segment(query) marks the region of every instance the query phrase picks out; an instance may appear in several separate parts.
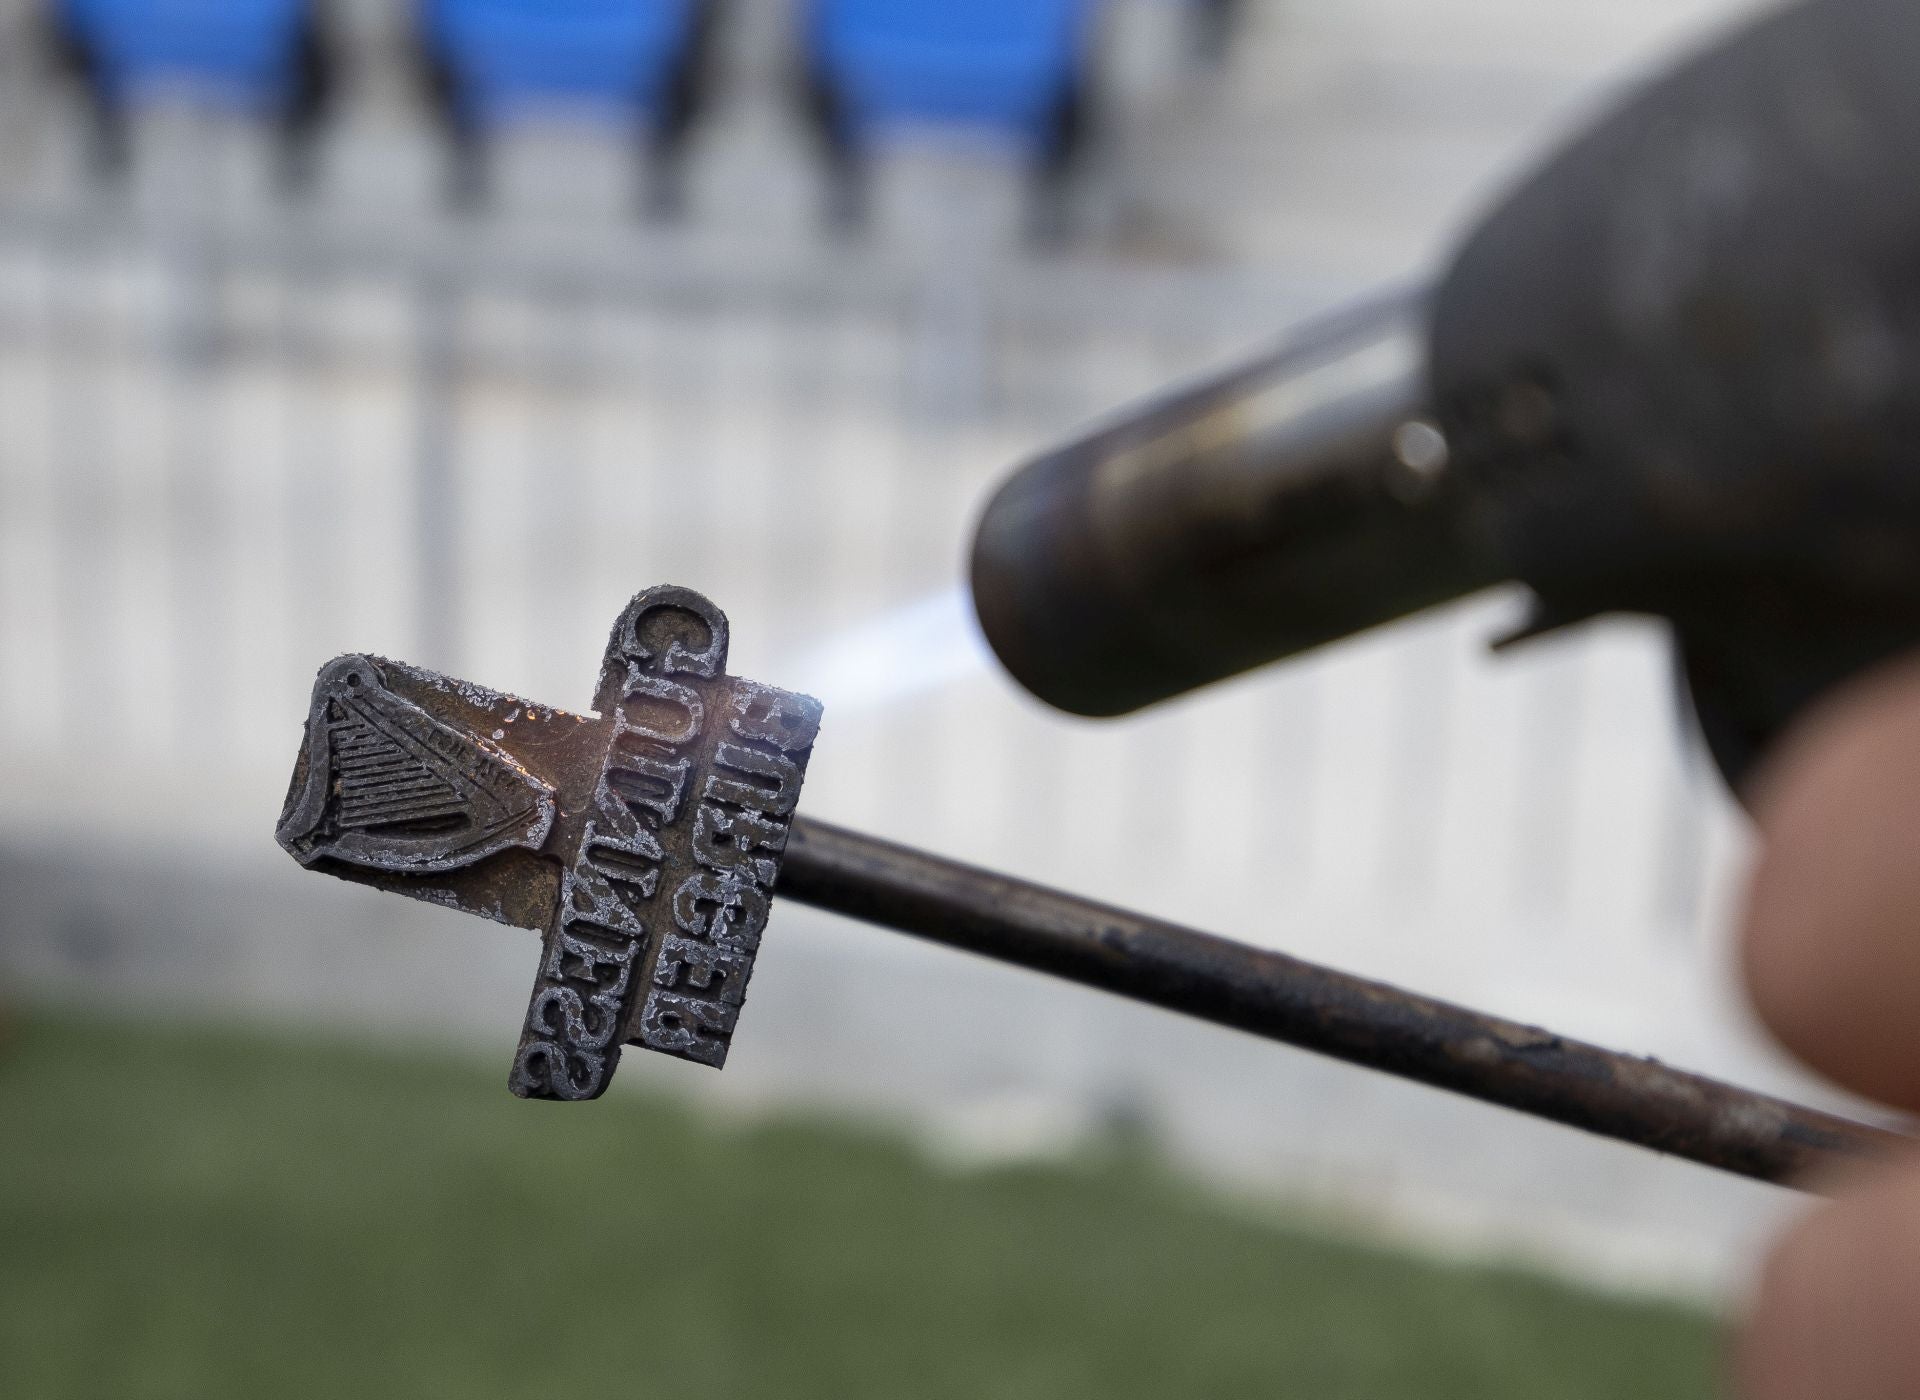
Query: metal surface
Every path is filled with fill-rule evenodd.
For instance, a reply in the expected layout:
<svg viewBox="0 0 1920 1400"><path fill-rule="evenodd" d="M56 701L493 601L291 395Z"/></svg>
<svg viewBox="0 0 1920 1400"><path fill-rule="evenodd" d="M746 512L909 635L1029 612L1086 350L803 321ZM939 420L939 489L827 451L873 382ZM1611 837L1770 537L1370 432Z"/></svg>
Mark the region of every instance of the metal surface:
<svg viewBox="0 0 1920 1400"><path fill-rule="evenodd" d="M998 490L978 525L972 559L972 591L986 637L1009 670L1041 699L1092 716L1123 713L1498 581L1504 576L1474 552L1459 519L1461 499L1447 487L1447 442L1427 416L1424 298L1402 295L1307 329L1265 358L1135 410L1021 468Z"/></svg>
<svg viewBox="0 0 1920 1400"><path fill-rule="evenodd" d="M1668 1154L1758 1180L1801 1187L1838 1161L1912 1145L1901 1135L1392 987L802 818L792 828L778 890L781 896Z"/></svg>
<svg viewBox="0 0 1920 1400"><path fill-rule="evenodd" d="M613 627L595 697L596 717L570 714L392 661L347 655L323 667L314 689L304 742L276 836L308 868L544 933L542 959L509 1084L520 1097L577 1100L603 1093L625 1042L720 1067L729 1048L822 709L813 699L726 675L728 621L710 601L689 590L662 586L638 594Z"/></svg>

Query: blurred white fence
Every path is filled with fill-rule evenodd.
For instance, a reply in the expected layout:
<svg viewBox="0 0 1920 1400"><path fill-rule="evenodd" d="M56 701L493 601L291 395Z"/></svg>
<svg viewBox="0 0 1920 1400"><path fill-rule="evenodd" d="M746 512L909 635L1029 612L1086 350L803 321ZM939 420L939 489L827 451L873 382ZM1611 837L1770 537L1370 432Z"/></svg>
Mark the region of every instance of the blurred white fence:
<svg viewBox="0 0 1920 1400"><path fill-rule="evenodd" d="M1153 899L1156 889L1203 886L1190 917L1241 924L1277 906L1460 911L1492 938L1546 943L1571 928L1654 958L1694 937L1714 837L1710 806L1685 770L1657 640L1625 623L1484 659L1500 602L1420 621L1128 723L1092 725L1051 718L1017 698L978 650L960 587L967 531L984 493L1021 455L1100 409L1252 346L1306 304L1223 280L1025 263L927 272L817 259L748 276L674 255L670 277L583 258L543 270L482 253L157 239L80 222L0 242L0 377L6 578L0 680L15 739L36 754L278 772L314 665L340 650L374 647L565 704L582 703L606 622L636 587L666 579L706 588L735 615L742 667L824 692L835 720L812 805L980 857Z"/></svg>
<svg viewBox="0 0 1920 1400"><path fill-rule="evenodd" d="M0 261L0 832L20 849L135 858L283 878L269 835L316 666L349 648L399 655L562 705L584 705L606 625L636 588L669 580L705 589L734 615L737 669L821 693L829 716L808 791L809 812L1630 1046L1741 1073L1755 1065L1714 1000L1715 957L1702 932L1734 829L1704 775L1683 761L1658 637L1622 622L1488 659L1482 647L1512 600L1474 602L1119 724L1053 717L1015 692L979 649L959 585L967 530L986 489L1023 453L1101 408L1254 344L1309 302L1228 279L1019 260L915 269L817 252L788 266L704 267L698 249L647 241L531 266L500 247L358 247L86 220L5 228ZM999 1100L1008 1084L1044 1097L1043 1118L1065 1131L1102 1103L1142 1104L1199 1155L1246 1177L1354 1180L1337 1142L1377 1168L1365 1197L1398 1200L1448 1177L1433 1144L1408 1140L1400 1167L1377 1139L1396 1115L1334 1090L1355 1120L1317 1110L1308 1143L1247 1139L1212 1047L1141 1064L1142 1017L1065 989L1040 996L1023 1056L953 986L955 959L863 932L833 946L879 989L877 1018L835 1001L832 1026L794 1019L788 1090L922 1108L990 1090L989 1137L1027 1119ZM370 938L348 976L275 995L317 1013L378 1007L409 945ZM808 1042L844 1037L890 1059L878 1084L806 1068ZM60 981L44 925L14 920L15 964ZM292 897L350 923L369 916L338 887L307 882ZM511 984L530 950L470 935ZM233 950L218 939L180 958L208 963L216 996ZM190 892L192 925L221 923L219 898Z"/></svg>
<svg viewBox="0 0 1920 1400"><path fill-rule="evenodd" d="M270 841L315 668L346 649L392 654L564 706L585 705L607 625L635 589L666 580L702 588L732 615L736 670L821 695L828 711L804 801L807 812L1701 1069L1803 1091L1743 1022L1717 930L1738 868L1741 825L1682 738L1659 634L1623 620L1487 657L1514 598L1482 598L1116 724L1055 717L1017 693L980 650L959 585L968 530L987 489L1021 456L1111 405L1257 345L1289 321L1353 289L1335 281L989 251L953 230L983 193L953 170L917 197L940 216L915 247L713 240L700 229L546 229L541 238L414 217L334 227L255 200L233 219L217 170L188 152L149 202L109 194L0 212L0 975L39 992L178 1002L458 1032L504 1057L533 973L525 936L300 875ZM1151 1120L1182 1159L1261 1192L1281 1188L1481 1248L1545 1250L1580 1267L1698 1284L1722 1281L1785 1201L1775 1193L799 910L778 914L727 1074L635 1061L622 1077L735 1100L802 1099L907 1114L961 1157L1057 1148L1112 1110Z"/></svg>

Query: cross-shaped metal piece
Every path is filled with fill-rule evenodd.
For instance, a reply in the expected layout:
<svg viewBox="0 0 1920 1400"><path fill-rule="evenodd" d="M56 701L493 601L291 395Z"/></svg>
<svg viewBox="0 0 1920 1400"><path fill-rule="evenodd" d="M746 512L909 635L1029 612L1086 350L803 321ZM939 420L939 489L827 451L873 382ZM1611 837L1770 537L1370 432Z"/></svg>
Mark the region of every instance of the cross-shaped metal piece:
<svg viewBox="0 0 1920 1400"><path fill-rule="evenodd" d="M592 1099L604 1091L626 1043L719 1067L725 1061L822 711L815 699L727 675L728 620L706 597L682 587L656 587L636 596L613 626L594 699L595 715L573 715L394 661L352 654L327 663L315 681L304 740L276 835L282 847L310 868L543 933L543 954L510 1079L511 1091L524 1098Z"/></svg>

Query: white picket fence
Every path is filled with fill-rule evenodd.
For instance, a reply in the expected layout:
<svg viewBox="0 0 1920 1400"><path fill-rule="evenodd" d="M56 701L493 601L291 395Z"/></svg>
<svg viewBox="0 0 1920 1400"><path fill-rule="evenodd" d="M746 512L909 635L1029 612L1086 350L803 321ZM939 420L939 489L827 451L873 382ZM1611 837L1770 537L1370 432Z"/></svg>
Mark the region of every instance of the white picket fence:
<svg viewBox="0 0 1920 1400"><path fill-rule="evenodd" d="M1710 802L1684 766L1659 643L1648 629L1616 623L1492 660L1480 654L1502 601L1424 619L1120 725L1088 725L1047 716L1019 700L978 649L959 588L968 529L985 492L1023 454L1105 406L1259 342L1229 285L1116 276L1066 286L1044 269L1003 270L999 285L841 279L798 268L791 283L597 281L578 267L556 286L514 284L478 261L285 257L213 243L170 258L147 243L97 233L0 245L0 390L7 582L0 663L13 740L37 753L279 770L312 666L340 649L386 649L558 702L581 703L606 622L637 586L669 578L707 589L735 614L742 666L821 688L840 729L810 791L818 808L1001 862L1090 879L1140 900L1175 884L1222 887L1194 916L1242 924L1274 903L1454 910L1546 940L1563 924L1604 930L1621 946L1682 944L1696 931L1714 835Z"/></svg>
<svg viewBox="0 0 1920 1400"><path fill-rule="evenodd" d="M33 993L226 1008L458 1034L502 1057L532 976L525 938L300 875L270 842L314 669L343 650L389 653L564 706L585 706L608 622L637 588L668 580L708 591L733 617L735 670L819 694L828 708L804 803L806 812L1715 1073L1804 1091L1746 1024L1725 965L1725 911L1740 871L1742 824L1687 741L1656 629L1612 620L1493 659L1483 649L1519 600L1483 597L1122 722L1093 724L1046 713L1000 675L974 635L960 582L968 531L987 490L1022 456L1117 402L1255 347L1292 319L1353 289L1336 280L989 251L959 235L907 245L733 244L702 229L608 228L544 240L428 219L332 225L257 201L232 218L213 172L189 156L177 180L194 198L15 202L0 212L0 977ZM732 1063L720 1081L664 1063L622 1075L709 1097L895 1111L959 1157L1057 1149L1115 1110L1155 1123L1182 1160L1261 1193L1280 1189L1480 1250L1515 1247L1641 1280L1722 1282L1784 1202L1771 1192L793 909L776 917ZM947 171L934 208L967 207L974 173Z"/></svg>

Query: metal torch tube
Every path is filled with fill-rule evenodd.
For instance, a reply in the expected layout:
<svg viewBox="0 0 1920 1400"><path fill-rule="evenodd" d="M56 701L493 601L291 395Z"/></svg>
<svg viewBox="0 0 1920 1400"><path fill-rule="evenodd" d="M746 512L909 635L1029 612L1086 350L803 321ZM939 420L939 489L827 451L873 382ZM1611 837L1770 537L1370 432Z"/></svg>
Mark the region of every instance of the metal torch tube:
<svg viewBox="0 0 1920 1400"><path fill-rule="evenodd" d="M1460 527L1458 494L1447 487L1447 443L1427 415L1426 301L1422 295L1401 295L1311 327L1251 364L1143 407L1020 468L996 493L977 526L971 586L984 633L1013 676L1044 701L1088 716L1122 713L1497 582L1504 575Z"/></svg>
<svg viewBox="0 0 1920 1400"><path fill-rule="evenodd" d="M878 840L805 817L792 824L777 892L781 896L1636 1145L1762 1181L1818 1189L1821 1169L1912 1144L1897 1134L1362 978Z"/></svg>

